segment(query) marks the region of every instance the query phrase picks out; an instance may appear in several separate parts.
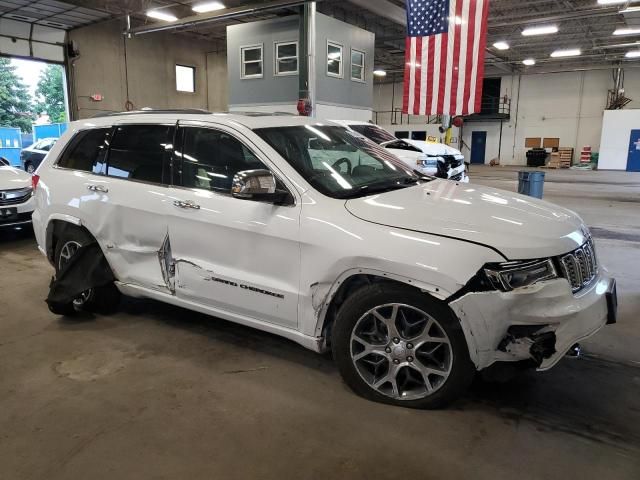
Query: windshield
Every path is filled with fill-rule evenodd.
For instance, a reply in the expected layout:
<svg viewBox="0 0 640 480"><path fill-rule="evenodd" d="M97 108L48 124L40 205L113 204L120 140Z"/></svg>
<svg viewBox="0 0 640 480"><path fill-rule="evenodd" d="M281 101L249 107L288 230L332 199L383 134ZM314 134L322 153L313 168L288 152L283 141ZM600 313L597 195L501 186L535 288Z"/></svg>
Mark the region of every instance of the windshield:
<svg viewBox="0 0 640 480"><path fill-rule="evenodd" d="M279 127L256 129L256 133L271 146L301 174L311 185L322 193L334 198L353 198L378 192L408 187L417 183L424 178L418 176L390 153L358 134L338 126L318 126L306 125L302 126Z"/></svg>
<svg viewBox="0 0 640 480"><path fill-rule="evenodd" d="M348 125L351 129L363 135L374 142L378 144L385 142L396 140L396 137L395 137L385 130L375 125L352 124L354 125Z"/></svg>

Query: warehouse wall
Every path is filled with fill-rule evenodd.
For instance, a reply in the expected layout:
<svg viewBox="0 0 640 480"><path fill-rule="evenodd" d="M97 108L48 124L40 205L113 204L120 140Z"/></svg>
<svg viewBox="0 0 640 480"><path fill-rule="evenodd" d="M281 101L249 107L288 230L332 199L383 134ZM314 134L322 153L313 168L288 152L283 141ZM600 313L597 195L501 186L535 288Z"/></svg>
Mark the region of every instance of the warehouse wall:
<svg viewBox="0 0 640 480"><path fill-rule="evenodd" d="M74 83L74 96L71 100L74 118L87 118L103 111L124 111L128 87L128 98L136 108L148 107L163 108L226 108L226 64L225 55L216 53L216 44L172 33L155 33L126 39L122 33L124 26L120 19L73 30L69 34L70 40L74 41L80 53L79 57L74 60L71 69L71 79ZM176 63L196 67L196 93L176 92L175 69ZM88 97L99 92L105 99L101 102L93 102Z"/></svg>
<svg viewBox="0 0 640 480"><path fill-rule="evenodd" d="M501 159L502 164L524 165L526 161L524 142L525 137L559 137L561 146L572 147L577 150L589 144L595 152L599 150L603 115L607 97L607 90L613 86L610 70L591 71L502 77L502 95L507 95L512 99L511 120L503 124ZM462 138L464 142L463 153L468 156L472 131L487 131L486 162L498 157L500 130L500 122L475 123L467 122L464 127ZM626 108L640 108L640 69L628 68L625 72L625 95L634 100ZM382 84L374 87L374 111L391 110L392 84ZM392 105L398 108L402 106L402 82L395 84L395 100ZM412 116L411 123L420 125L425 119ZM388 123L390 118L388 113L384 118L379 124Z"/></svg>

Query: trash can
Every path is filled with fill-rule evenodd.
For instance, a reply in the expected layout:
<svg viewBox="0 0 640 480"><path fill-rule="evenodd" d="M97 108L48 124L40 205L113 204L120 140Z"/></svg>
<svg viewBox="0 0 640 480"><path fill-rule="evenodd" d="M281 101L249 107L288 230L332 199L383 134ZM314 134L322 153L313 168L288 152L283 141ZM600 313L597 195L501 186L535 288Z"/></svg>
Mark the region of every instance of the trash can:
<svg viewBox="0 0 640 480"><path fill-rule="evenodd" d="M518 193L542 199L543 191L545 172L537 171L520 171L518 175L519 182L518 183Z"/></svg>

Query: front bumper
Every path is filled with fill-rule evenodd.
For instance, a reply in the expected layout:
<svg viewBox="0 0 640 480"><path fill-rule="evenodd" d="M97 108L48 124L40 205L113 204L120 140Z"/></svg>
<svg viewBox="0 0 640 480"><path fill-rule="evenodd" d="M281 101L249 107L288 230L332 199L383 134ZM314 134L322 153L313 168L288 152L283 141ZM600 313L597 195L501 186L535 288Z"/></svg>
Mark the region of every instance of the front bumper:
<svg viewBox="0 0 640 480"><path fill-rule="evenodd" d="M34 200L32 196L25 202L20 204L12 205L0 206L0 209L16 209L17 213L18 214L6 217L0 216L0 229L7 228L13 228L27 225L32 222L32 214L34 210Z"/></svg>
<svg viewBox="0 0 640 480"><path fill-rule="evenodd" d="M469 293L451 302L450 306L458 316L464 328L472 359L479 371L497 362L514 362L532 359L539 370L545 370L554 366L574 344L596 333L611 319L612 287L615 291L615 282L605 273L601 273L591 285L574 296L568 282L561 278L543 282L509 292L494 291ZM550 346L542 356L532 355L532 346L543 339Z"/></svg>

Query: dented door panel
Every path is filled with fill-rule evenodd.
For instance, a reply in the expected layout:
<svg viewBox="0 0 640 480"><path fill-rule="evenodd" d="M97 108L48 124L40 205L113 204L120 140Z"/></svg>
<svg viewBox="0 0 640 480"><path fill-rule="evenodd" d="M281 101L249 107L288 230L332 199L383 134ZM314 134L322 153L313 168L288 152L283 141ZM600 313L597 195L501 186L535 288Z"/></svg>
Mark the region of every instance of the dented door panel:
<svg viewBox="0 0 640 480"><path fill-rule="evenodd" d="M158 258L158 253L164 242L168 229L165 212L166 187L111 178L101 177L100 182L106 192L95 192L84 197L82 209L87 226L101 244L106 257L120 282L134 284L154 289L167 289ZM96 178L89 178L87 184L96 184Z"/></svg>
<svg viewBox="0 0 640 480"><path fill-rule="evenodd" d="M183 209L175 206L170 208L169 223L169 233L175 273L175 293L178 297L288 327L297 327L297 314L300 260L299 247L299 207L288 207L237 199L230 196L194 189L171 188L171 198L175 200L190 200L198 205L199 209Z"/></svg>

